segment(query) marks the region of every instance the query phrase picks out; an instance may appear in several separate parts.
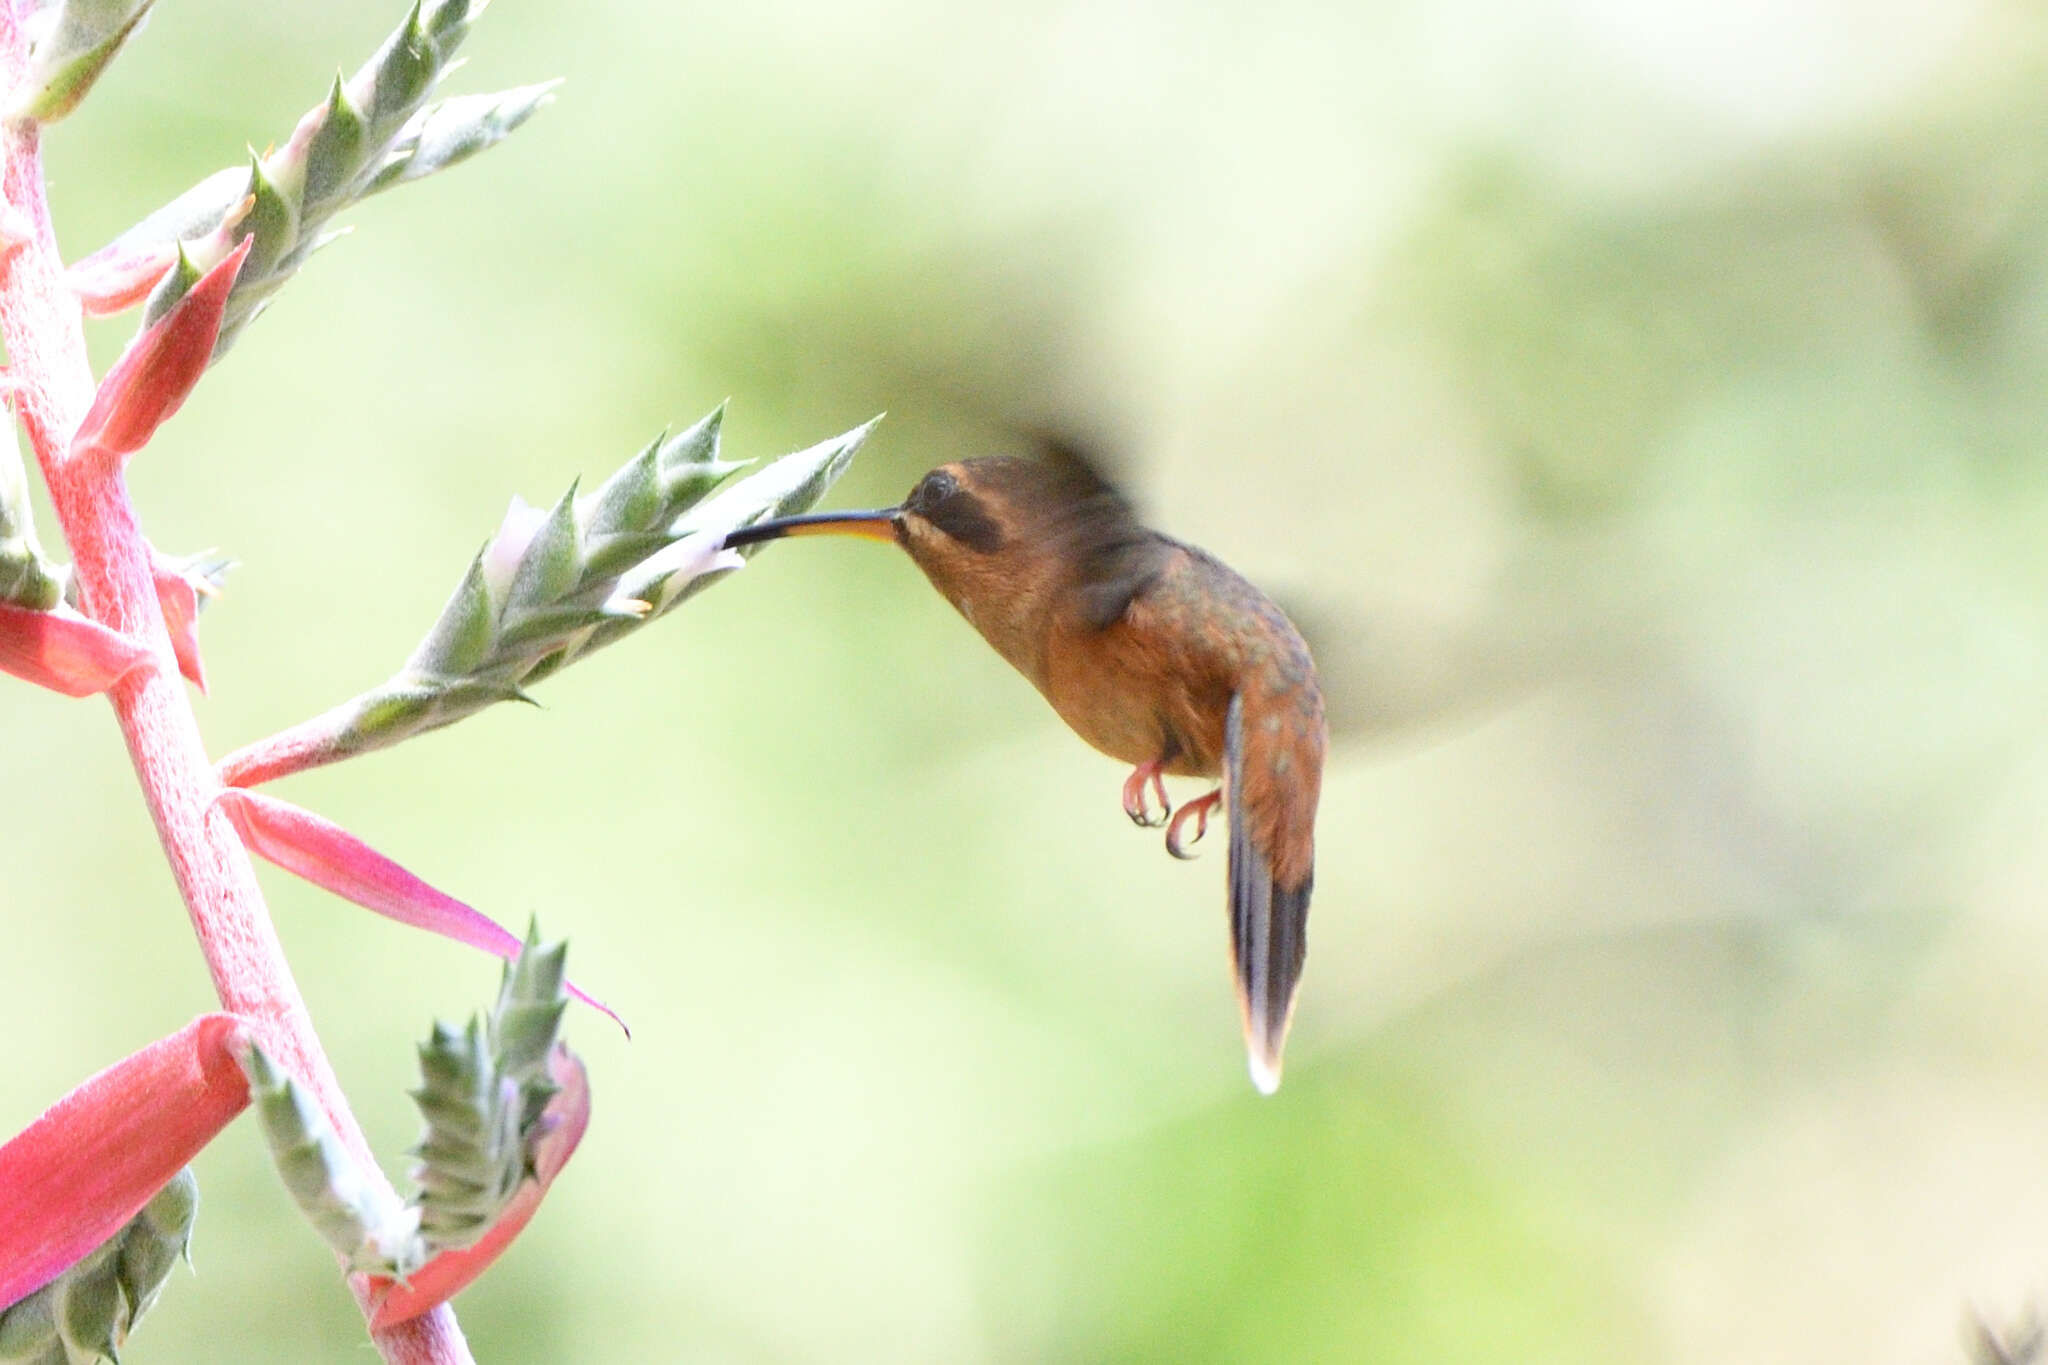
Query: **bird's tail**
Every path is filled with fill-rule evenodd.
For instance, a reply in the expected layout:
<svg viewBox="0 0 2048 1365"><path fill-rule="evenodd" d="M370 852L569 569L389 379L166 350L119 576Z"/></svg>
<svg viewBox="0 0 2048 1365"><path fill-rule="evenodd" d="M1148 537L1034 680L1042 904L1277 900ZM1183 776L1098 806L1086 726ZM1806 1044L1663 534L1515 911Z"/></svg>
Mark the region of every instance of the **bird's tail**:
<svg viewBox="0 0 2048 1365"><path fill-rule="evenodd" d="M1261 1093L1272 1094L1280 1085L1283 1049L1306 953L1305 928L1313 880L1312 872L1294 887L1275 885L1269 851L1260 848L1260 831L1240 800L1245 788L1245 741L1242 697L1233 697L1226 720L1225 778L1230 824L1229 867L1232 945L1251 1076Z"/></svg>

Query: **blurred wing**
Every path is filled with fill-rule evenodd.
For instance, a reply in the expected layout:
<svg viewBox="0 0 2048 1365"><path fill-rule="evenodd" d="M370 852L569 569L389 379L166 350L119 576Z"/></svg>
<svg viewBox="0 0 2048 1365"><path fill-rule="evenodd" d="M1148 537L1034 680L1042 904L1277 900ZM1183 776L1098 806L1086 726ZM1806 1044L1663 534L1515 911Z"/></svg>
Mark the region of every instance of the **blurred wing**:
<svg viewBox="0 0 2048 1365"><path fill-rule="evenodd" d="M1260 781L1274 781L1270 771L1254 775L1248 786L1243 694L1230 702L1225 730L1225 792L1230 822L1229 869L1232 945L1251 1076L1259 1091L1270 1094L1280 1085L1283 1049L1296 990L1305 960L1305 927L1313 879L1312 870L1293 887L1275 884L1272 851L1262 845L1276 830L1253 816L1249 806Z"/></svg>
<svg viewBox="0 0 2048 1365"><path fill-rule="evenodd" d="M1020 433L1035 446L1040 459L1076 487L1109 494L1131 507L1130 499L1122 492L1122 481L1111 473L1111 461L1098 443L1083 437L1070 427L1029 426L1020 428Z"/></svg>
<svg viewBox="0 0 2048 1365"><path fill-rule="evenodd" d="M1131 533L1099 544L1080 558L1076 591L1081 617L1090 630L1104 630L1122 620L1133 600L1157 583L1166 571L1172 552L1171 543L1131 522Z"/></svg>
<svg viewBox="0 0 2048 1365"><path fill-rule="evenodd" d="M1103 630L1121 620L1133 600L1161 579L1176 547L1175 543L1141 525L1130 502L1076 446L1050 438L1043 444L1041 464L1051 472L1062 508L1056 533L1075 567L1074 588L1082 620L1090 629Z"/></svg>

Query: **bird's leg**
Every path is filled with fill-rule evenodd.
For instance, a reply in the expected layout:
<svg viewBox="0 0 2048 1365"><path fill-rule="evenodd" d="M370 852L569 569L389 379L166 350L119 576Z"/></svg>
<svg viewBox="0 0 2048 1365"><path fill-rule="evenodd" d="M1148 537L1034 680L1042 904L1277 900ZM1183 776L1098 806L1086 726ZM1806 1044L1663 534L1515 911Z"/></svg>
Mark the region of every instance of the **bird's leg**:
<svg viewBox="0 0 2048 1365"><path fill-rule="evenodd" d="M1173 809L1168 799L1163 783L1164 760L1156 760L1137 766L1123 786L1123 809L1132 822L1141 827L1150 828L1165 824ZM1156 793L1162 810L1157 820L1152 819L1146 789L1148 781Z"/></svg>
<svg viewBox="0 0 2048 1365"><path fill-rule="evenodd" d="M1173 815L1165 836L1165 848L1174 857L1185 860L1192 859L1195 855L1185 850L1181 840L1181 830L1184 822L1193 816L1196 827L1190 843L1198 842L1204 837L1209 813L1222 802L1222 792L1220 788L1185 804Z"/></svg>

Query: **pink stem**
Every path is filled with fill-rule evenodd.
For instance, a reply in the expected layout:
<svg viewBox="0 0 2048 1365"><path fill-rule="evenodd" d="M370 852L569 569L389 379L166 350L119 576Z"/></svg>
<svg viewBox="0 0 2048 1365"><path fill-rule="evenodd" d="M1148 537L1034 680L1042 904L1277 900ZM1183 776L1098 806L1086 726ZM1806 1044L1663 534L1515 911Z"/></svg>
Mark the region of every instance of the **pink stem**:
<svg viewBox="0 0 2048 1365"><path fill-rule="evenodd" d="M0 320L23 424L29 433L73 559L84 613L150 648L155 666L136 669L109 693L148 804L224 1008L246 1019L270 1054L317 1097L343 1142L369 1179L384 1179L316 1036L259 891L249 859L225 816L207 814L219 788L180 678L153 582L149 553L115 460L66 459L69 438L91 403L95 387L86 357L79 305L65 285L44 193L35 125L0 125L0 194L36 228L32 239L0 263ZM372 1336L385 1361L410 1365L455 1365L473 1360L451 1310L445 1307ZM18 0L0 2L0 90L11 89L26 63ZM367 1312L367 1280L359 1275L350 1283Z"/></svg>
<svg viewBox="0 0 2048 1365"><path fill-rule="evenodd" d="M252 788L280 777L297 773L347 757L349 752L337 749L332 740L336 711L297 724L288 730L243 747L225 756L216 767L220 781L231 787Z"/></svg>

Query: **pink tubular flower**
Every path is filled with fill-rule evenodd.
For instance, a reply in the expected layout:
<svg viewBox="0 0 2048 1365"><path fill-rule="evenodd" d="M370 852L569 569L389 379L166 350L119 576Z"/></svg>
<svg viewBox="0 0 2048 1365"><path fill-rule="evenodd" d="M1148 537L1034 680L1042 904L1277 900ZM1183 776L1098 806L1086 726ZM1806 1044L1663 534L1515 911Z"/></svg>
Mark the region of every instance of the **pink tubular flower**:
<svg viewBox="0 0 2048 1365"><path fill-rule="evenodd" d="M431 886L335 823L283 800L243 788L227 787L215 799L248 849L287 871L378 914L479 949L508 962L517 959L522 940L480 912ZM616 1012L572 983L564 983L569 993L626 1027Z"/></svg>
<svg viewBox="0 0 2048 1365"><path fill-rule="evenodd" d="M214 1013L201 1016L176 1033L146 1047L87 1080L0 1149L0 1299L0 1306L11 1304L42 1287L115 1234L248 1103L248 1085L232 1053L244 1025L233 1015Z"/></svg>
<svg viewBox="0 0 2048 1365"><path fill-rule="evenodd" d="M161 319L138 335L100 383L91 406L70 443L74 458L89 453L120 459L142 448L160 425L182 405L210 362L234 280L255 239L247 236L184 295Z"/></svg>
<svg viewBox="0 0 2048 1365"><path fill-rule="evenodd" d="M144 646L64 605L43 612L0 602L0 670L74 698L102 693L133 669L149 664L152 656Z"/></svg>
<svg viewBox="0 0 2048 1365"><path fill-rule="evenodd" d="M495 1224L471 1247L441 1252L401 1284L382 1277L372 1277L370 1327L374 1331L402 1323L445 1302L481 1275L521 1232L537 1210L549 1186L576 1149L587 1126L590 1108L589 1088L583 1064L559 1043L549 1058L549 1075L560 1088L542 1114L543 1131L531 1148L532 1176L521 1185Z"/></svg>

